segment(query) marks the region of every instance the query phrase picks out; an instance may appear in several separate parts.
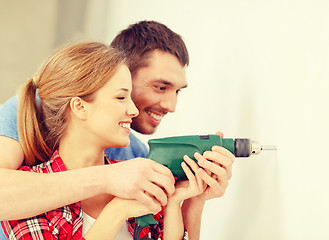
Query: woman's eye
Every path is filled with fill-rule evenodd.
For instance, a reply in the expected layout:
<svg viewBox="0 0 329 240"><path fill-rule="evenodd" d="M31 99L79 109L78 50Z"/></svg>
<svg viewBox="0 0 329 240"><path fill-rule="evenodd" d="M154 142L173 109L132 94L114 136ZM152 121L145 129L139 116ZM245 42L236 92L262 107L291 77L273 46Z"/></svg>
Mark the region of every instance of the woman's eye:
<svg viewBox="0 0 329 240"><path fill-rule="evenodd" d="M118 100L124 100L126 98L124 97L117 97Z"/></svg>

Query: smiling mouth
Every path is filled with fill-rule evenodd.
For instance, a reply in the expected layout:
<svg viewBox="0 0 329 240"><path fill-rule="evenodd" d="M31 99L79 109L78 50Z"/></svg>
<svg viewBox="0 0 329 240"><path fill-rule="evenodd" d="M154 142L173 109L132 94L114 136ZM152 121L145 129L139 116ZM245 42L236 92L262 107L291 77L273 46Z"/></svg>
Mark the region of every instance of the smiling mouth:
<svg viewBox="0 0 329 240"><path fill-rule="evenodd" d="M156 121L161 121L161 119L162 119L164 115L160 115L153 112L148 111L147 114Z"/></svg>
<svg viewBox="0 0 329 240"><path fill-rule="evenodd" d="M130 123L119 123L119 126L124 127L122 128L130 129Z"/></svg>

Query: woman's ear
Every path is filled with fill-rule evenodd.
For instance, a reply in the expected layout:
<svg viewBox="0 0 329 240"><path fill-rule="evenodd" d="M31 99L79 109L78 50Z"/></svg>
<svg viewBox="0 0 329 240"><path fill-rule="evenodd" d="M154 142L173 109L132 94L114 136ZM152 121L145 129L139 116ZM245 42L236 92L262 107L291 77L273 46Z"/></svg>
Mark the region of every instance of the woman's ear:
<svg viewBox="0 0 329 240"><path fill-rule="evenodd" d="M87 116L86 106L86 102L79 97L73 97L70 101L70 107L72 114L76 116L78 118L84 120L86 120Z"/></svg>

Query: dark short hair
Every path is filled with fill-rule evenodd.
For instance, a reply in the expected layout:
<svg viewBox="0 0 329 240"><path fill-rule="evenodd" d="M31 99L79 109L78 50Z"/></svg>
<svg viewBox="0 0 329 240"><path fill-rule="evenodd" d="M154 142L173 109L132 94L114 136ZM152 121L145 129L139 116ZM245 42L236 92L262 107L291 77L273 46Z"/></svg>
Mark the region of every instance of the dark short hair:
<svg viewBox="0 0 329 240"><path fill-rule="evenodd" d="M111 46L125 52L128 59L128 65L133 77L138 69L147 65L148 55L154 50L159 50L170 53L178 58L182 66L188 66L189 62L189 57L187 49L182 37L163 24L155 21L141 21L131 25L119 33L112 42Z"/></svg>

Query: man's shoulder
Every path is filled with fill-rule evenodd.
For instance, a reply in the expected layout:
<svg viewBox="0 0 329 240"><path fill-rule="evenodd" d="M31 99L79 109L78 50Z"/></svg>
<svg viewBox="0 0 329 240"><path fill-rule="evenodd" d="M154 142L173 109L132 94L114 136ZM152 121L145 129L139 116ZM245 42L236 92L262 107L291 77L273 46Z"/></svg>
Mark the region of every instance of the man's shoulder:
<svg viewBox="0 0 329 240"><path fill-rule="evenodd" d="M3 136L9 137L13 139L18 141L17 124L17 97L15 96L6 101L1 107L0 110L0 135Z"/></svg>
<svg viewBox="0 0 329 240"><path fill-rule="evenodd" d="M5 115L2 113L14 113L16 116L17 108L17 98L18 97L14 96L12 97L5 102L0 108L0 114L1 114L0 116Z"/></svg>
<svg viewBox="0 0 329 240"><path fill-rule="evenodd" d="M132 133L129 135L130 141L130 145L128 147L130 146L132 148L138 148L142 147L144 150L144 148L147 149L144 143L139 139Z"/></svg>

